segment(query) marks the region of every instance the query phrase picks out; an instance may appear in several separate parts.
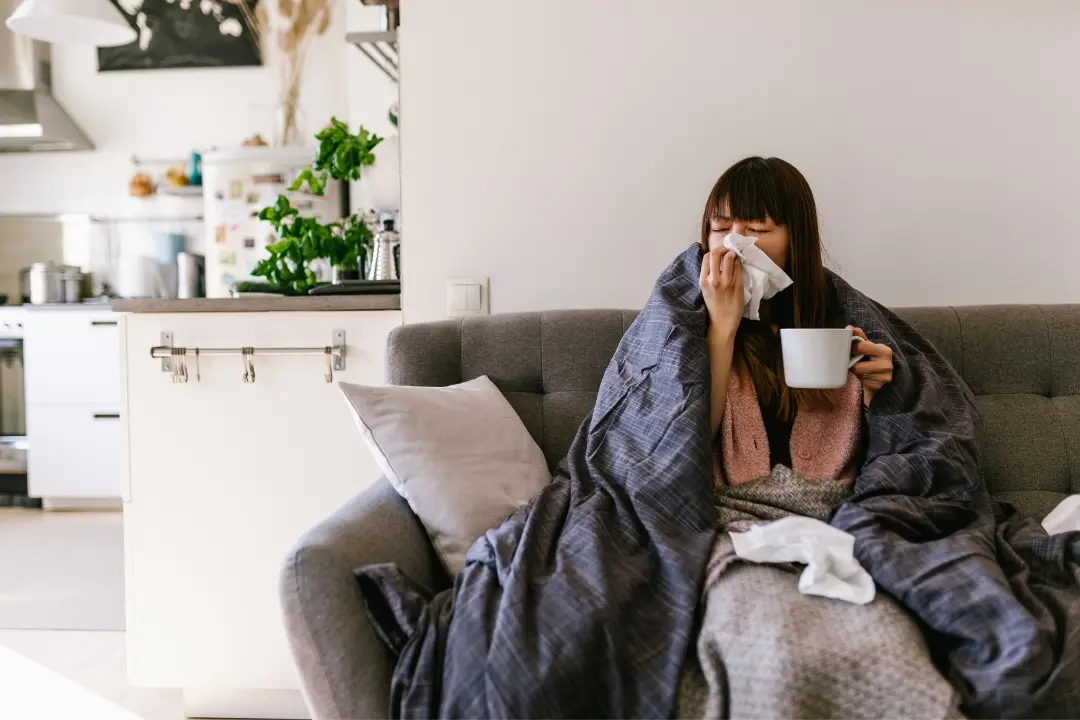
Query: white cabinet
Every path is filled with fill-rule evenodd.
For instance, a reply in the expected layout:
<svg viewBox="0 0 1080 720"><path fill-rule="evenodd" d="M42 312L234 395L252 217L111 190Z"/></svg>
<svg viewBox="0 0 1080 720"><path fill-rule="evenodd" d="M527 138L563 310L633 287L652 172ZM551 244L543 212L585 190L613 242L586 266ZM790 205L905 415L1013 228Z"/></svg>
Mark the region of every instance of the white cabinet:
<svg viewBox="0 0 1080 720"><path fill-rule="evenodd" d="M24 350L26 413L26 430L29 443L28 460L29 495L51 501L106 500L119 498L121 485L120 460L121 453L118 316L107 309L90 309L81 306L68 309L42 308L28 310L24 320Z"/></svg>
<svg viewBox="0 0 1080 720"><path fill-rule="evenodd" d="M120 330L124 349L122 422L127 462L124 513L127 590L128 673L132 684L155 687L181 687L192 693L297 691L298 685L286 642L277 596L278 574L286 554L298 537L379 476L336 381L382 384L386 336L401 320L398 311L124 314ZM332 332L341 329L346 333L346 370L334 373L334 384L325 383L322 356L254 356L255 383L245 383L243 362L239 356L200 357L197 383L193 354L187 355L188 382L177 384L149 352L169 330L177 347L321 347L331 343ZM269 717L268 711L249 709L250 716Z"/></svg>
<svg viewBox="0 0 1080 720"><path fill-rule="evenodd" d="M70 310L47 309L31 310L27 313L24 330L26 400L28 404L95 404L115 411L119 398L119 349L117 331L118 315L106 310L100 311L77 308Z"/></svg>
<svg viewBox="0 0 1080 720"><path fill-rule="evenodd" d="M51 498L119 498L121 483L121 434L118 410L102 411L91 405L33 405L33 411L28 413L30 446L28 476L32 496Z"/></svg>

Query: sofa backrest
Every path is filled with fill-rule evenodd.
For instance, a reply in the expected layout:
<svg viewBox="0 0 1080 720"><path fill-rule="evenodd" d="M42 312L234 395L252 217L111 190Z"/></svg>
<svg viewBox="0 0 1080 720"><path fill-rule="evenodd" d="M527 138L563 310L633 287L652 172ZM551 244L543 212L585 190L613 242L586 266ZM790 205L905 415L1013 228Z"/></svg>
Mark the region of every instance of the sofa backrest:
<svg viewBox="0 0 1080 720"><path fill-rule="evenodd" d="M897 313L932 342L971 386L983 415L983 475L992 494L1015 504L1023 511L1041 518L1068 494L1080 492L1080 306L994 306L897 309ZM599 383L621 337L637 315L636 311L582 310L494 315L402 326L390 335L387 351L387 379L391 384L444 386L486 375L501 389L553 466L563 457L579 425L594 404Z"/></svg>

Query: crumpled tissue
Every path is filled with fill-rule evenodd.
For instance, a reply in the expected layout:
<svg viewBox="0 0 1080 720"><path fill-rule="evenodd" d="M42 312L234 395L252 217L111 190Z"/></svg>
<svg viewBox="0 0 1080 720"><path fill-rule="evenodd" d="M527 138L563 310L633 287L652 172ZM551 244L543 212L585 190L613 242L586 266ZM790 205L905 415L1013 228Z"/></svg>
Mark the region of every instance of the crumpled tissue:
<svg viewBox="0 0 1080 720"><path fill-rule="evenodd" d="M761 301L772 297L777 293L792 285L793 280L756 245L758 238L743 236L733 232L723 239L723 246L737 255L742 263L742 277L744 293L744 308L743 317L753 320L760 320L759 309Z"/></svg>
<svg viewBox="0 0 1080 720"><path fill-rule="evenodd" d="M1044 518L1042 525L1046 532L1050 535L1073 531L1080 531L1080 494L1069 496Z"/></svg>
<svg viewBox="0 0 1080 720"><path fill-rule="evenodd" d="M873 601L876 592L873 579L854 557L854 536L813 518L798 516L790 516L766 524L755 526L746 532L730 533L735 553L742 559L756 563L805 563L806 567L799 579L798 588L802 594L821 596L862 605Z"/></svg>

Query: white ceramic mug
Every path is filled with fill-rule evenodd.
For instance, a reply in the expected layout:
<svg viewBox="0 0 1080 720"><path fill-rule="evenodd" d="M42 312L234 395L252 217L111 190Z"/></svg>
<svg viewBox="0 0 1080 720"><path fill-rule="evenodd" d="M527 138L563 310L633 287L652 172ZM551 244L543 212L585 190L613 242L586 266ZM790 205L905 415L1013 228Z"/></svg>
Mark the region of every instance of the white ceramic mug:
<svg viewBox="0 0 1080 720"><path fill-rule="evenodd" d="M851 356L851 342L862 340L849 329L793 329L785 328L780 330L783 358L785 381L788 387L808 389L837 389L846 386L848 370L863 359L863 355Z"/></svg>

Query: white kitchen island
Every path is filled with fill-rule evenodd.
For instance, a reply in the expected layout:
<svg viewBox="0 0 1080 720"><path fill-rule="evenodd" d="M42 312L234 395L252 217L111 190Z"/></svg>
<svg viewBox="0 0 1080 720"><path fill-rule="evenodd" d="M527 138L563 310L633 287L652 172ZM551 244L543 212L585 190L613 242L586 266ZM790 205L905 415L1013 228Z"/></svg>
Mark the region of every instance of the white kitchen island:
<svg viewBox="0 0 1080 720"><path fill-rule="evenodd" d="M299 536L375 480L379 474L336 382L382 384L386 337L401 321L398 295L325 298L252 298L236 300L117 301L121 354L121 420L125 465L122 477L126 571L126 617L129 680L137 686L182 688L189 717L307 718L283 630L277 592L279 568L288 551ZM344 331L345 365L327 384L324 355L260 356L260 348L323 348ZM170 344L187 349L187 382L178 382L151 354L151 348ZM241 355L200 355L196 369L195 349L253 347L254 382L244 381L248 370Z"/></svg>

